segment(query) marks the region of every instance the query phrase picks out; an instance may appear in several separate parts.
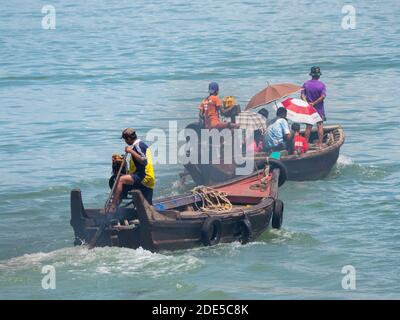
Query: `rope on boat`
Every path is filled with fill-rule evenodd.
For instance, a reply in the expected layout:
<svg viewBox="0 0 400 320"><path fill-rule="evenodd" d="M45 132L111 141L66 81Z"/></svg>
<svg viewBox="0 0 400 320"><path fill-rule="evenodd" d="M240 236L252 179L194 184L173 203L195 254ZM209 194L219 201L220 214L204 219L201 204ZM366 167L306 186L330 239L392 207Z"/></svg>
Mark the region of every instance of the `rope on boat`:
<svg viewBox="0 0 400 320"><path fill-rule="evenodd" d="M227 195L225 192L221 192L215 189L209 187L203 186L198 186L191 190L193 195L198 195L202 201L202 205L199 207L196 202L195 204L198 210L205 212L214 212L221 213L232 210L233 206L227 197Z"/></svg>
<svg viewBox="0 0 400 320"><path fill-rule="evenodd" d="M269 157L267 157L266 160L264 170L262 174L260 176L259 171L259 169L256 162L254 162L255 168L257 173L257 177L259 181L259 183L256 183L250 186L250 189L253 190L257 190L264 191L267 189L269 180L268 181L270 167L269 166Z"/></svg>

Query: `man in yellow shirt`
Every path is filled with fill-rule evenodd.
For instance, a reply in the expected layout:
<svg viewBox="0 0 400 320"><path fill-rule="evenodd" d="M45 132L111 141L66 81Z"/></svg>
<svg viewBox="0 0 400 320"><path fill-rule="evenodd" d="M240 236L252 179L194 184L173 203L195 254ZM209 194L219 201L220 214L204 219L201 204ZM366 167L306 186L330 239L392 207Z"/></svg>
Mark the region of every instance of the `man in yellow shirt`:
<svg viewBox="0 0 400 320"><path fill-rule="evenodd" d="M127 128L123 130L121 138L123 138L128 146L125 147L125 152L130 154L130 157L128 174L123 175L119 178L109 210L109 212L115 212L116 208L119 203L122 191L136 189L140 190L147 201L152 204L153 191L155 184L155 177L151 154L149 147L144 142L137 138L135 130L131 128Z"/></svg>

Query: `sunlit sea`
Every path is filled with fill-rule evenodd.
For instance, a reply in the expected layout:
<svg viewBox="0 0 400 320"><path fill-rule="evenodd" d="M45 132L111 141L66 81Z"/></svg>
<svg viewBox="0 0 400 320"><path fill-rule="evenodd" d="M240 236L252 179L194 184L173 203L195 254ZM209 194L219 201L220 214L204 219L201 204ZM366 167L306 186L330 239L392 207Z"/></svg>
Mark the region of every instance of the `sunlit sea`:
<svg viewBox="0 0 400 320"><path fill-rule="evenodd" d="M396 299L400 298L400 80L400 2L396 0L374 1L350 1L356 13L356 29L344 29L342 8L348 1L185 1L181 0L167 1L22 1L13 0L2 3L0 17L0 299ZM143 140L152 128L167 129L169 121L177 120L180 128L197 119L199 101L206 95L209 81L218 81L221 95L234 95L242 106L267 83L292 82L300 85L309 78L308 73L312 65L320 65L328 93L326 101L327 124L341 124L347 136L337 164L326 179L312 182L288 182L280 189L280 198L286 203L282 230L268 230L254 242L244 245L234 243L174 252L152 253L142 249L98 248L73 247L73 231L69 224L70 214L69 193L72 188L81 188L85 207L102 207L107 197L112 152L123 152L123 143L119 138L122 128L134 127ZM178 182L181 164L156 166L157 184L155 197L183 193L195 185L190 179L183 187ZM42 289L42 267L52 265L56 272L56 289ZM44 29L42 6L53 5L56 15L56 29ZM343 267L351 265L355 271L355 285L348 289L343 285Z"/></svg>

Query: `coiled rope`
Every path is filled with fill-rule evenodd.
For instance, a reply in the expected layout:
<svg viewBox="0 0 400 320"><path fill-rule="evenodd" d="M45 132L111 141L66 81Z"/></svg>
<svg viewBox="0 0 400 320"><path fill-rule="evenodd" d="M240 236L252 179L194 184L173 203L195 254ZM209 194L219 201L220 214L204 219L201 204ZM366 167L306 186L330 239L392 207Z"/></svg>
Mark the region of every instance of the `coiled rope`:
<svg viewBox="0 0 400 320"><path fill-rule="evenodd" d="M191 190L192 194L196 195L200 197L202 201L202 205L199 207L196 202L195 204L198 210L205 212L216 212L221 213L232 210L233 206L227 197L227 195L225 192L221 192L215 189L205 186L198 186Z"/></svg>

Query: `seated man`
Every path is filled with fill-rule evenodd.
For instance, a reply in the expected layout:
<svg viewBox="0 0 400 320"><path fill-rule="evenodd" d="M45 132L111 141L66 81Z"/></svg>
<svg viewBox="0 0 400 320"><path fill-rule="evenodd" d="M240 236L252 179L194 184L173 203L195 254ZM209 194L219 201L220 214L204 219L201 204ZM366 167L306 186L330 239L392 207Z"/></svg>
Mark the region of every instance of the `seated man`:
<svg viewBox="0 0 400 320"><path fill-rule="evenodd" d="M269 124L265 138L265 147L267 152L280 151L286 149L286 141L289 141L291 137L289 126L286 118L287 114L287 110L283 107L279 107L276 113L277 117L274 121Z"/></svg>
<svg viewBox="0 0 400 320"><path fill-rule="evenodd" d="M297 123L293 123L291 127L294 133L293 140L293 149L291 153L299 155L304 153L308 151L309 147L306 138L300 135L300 125Z"/></svg>
<svg viewBox="0 0 400 320"><path fill-rule="evenodd" d="M129 163L129 169L128 174L123 175L119 178L111 204L108 212L114 213L120 201L121 195L124 189L127 190L137 189L141 191L144 197L150 205L152 203L153 191L155 183L155 177L150 150L146 144L139 139L138 139L134 129L130 128L126 128L122 133L121 139L122 137L128 145L125 148L125 152L130 154L131 156Z"/></svg>

